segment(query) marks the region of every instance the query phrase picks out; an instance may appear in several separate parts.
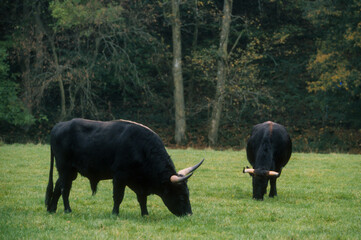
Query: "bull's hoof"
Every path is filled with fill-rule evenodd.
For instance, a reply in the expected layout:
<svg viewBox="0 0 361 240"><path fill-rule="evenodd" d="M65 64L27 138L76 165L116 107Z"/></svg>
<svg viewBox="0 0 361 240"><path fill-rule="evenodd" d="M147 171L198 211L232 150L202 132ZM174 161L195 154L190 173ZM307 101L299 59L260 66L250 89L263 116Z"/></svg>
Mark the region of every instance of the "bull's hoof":
<svg viewBox="0 0 361 240"><path fill-rule="evenodd" d="M64 213L68 214L66 213L71 213L73 211L70 209L66 209L65 208Z"/></svg>
<svg viewBox="0 0 361 240"><path fill-rule="evenodd" d="M149 216L149 213L148 212L144 213L141 213L142 218L143 217L145 217Z"/></svg>
<svg viewBox="0 0 361 240"><path fill-rule="evenodd" d="M47 212L52 214L55 213L56 213L56 209L49 208L48 207Z"/></svg>
<svg viewBox="0 0 361 240"><path fill-rule="evenodd" d="M119 211L114 211L113 209L112 214L112 215L117 216L119 215Z"/></svg>

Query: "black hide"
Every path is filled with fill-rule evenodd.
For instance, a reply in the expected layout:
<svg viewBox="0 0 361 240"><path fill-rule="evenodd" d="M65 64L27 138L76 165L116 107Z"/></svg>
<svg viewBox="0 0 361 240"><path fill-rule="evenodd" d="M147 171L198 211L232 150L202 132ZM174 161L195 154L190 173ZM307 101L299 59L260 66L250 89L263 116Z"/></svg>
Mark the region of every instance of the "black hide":
<svg viewBox="0 0 361 240"><path fill-rule="evenodd" d="M276 182L277 178L281 175L282 169L287 163L289 161L292 151L292 143L289 135L283 125L268 121L254 126L250 137L247 144L247 158L249 162L255 170L255 174L251 174L253 187L253 198L259 200L263 200L263 196L266 192L268 183L269 180L271 187L269 196L273 197L277 195ZM267 176L266 171L275 171L279 173L278 177L272 176Z"/></svg>
<svg viewBox="0 0 361 240"><path fill-rule="evenodd" d="M51 132L51 164L45 202L49 212L56 212L58 200L62 194L65 212L71 212L68 198L72 183L76 178L78 173L88 178L94 195L99 181L109 179L113 179L113 198L114 202L113 213L119 214L119 206L123 198L126 185L135 192L140 206L142 215L148 215L146 203L148 195L153 194L160 196L167 207L173 214L180 216L192 214L189 198L189 193L186 181L175 184L170 182L170 177L177 174L174 165L159 136L149 128L140 124L124 120L104 122L81 119L73 119L73 120L56 124ZM53 192L53 168L54 156L59 176Z"/></svg>

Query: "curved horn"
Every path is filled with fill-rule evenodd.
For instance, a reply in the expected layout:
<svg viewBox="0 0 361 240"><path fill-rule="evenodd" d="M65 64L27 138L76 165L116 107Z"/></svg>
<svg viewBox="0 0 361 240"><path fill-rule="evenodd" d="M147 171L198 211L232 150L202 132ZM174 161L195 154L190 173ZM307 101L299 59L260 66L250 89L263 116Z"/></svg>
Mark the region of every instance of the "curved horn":
<svg viewBox="0 0 361 240"><path fill-rule="evenodd" d="M185 181L192 176L193 173L190 174L186 176L183 176L173 175L170 177L170 181L173 183L179 183Z"/></svg>
<svg viewBox="0 0 361 240"><path fill-rule="evenodd" d="M274 171L268 171L268 175L271 176L279 176L279 173Z"/></svg>
<svg viewBox="0 0 361 240"><path fill-rule="evenodd" d="M253 169L246 167L247 168L243 168L243 173L248 173L257 175L266 176L279 176L279 173L275 171L258 170Z"/></svg>
<svg viewBox="0 0 361 240"><path fill-rule="evenodd" d="M194 171L203 163L204 159L197 164L192 167L190 167L183 169L178 172L178 176L179 175L187 176L186 175L193 172Z"/></svg>
<svg viewBox="0 0 361 240"><path fill-rule="evenodd" d="M252 174L256 171L253 169L251 169L247 167L248 168L243 168L243 173L252 173Z"/></svg>

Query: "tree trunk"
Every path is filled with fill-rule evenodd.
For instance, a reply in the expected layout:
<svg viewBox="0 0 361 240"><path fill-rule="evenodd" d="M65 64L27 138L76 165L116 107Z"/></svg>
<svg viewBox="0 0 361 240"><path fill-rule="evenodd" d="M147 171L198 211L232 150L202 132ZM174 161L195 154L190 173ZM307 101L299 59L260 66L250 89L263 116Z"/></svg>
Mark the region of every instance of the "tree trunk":
<svg viewBox="0 0 361 240"><path fill-rule="evenodd" d="M186 128L185 111L184 96L184 92L182 72L181 35L181 25L179 9L180 0L172 0L172 27L173 49L173 68L174 90L174 95L175 117L175 138L176 144L180 144L185 142L186 138L185 134Z"/></svg>
<svg viewBox="0 0 361 240"><path fill-rule="evenodd" d="M24 87L24 91L22 99L30 114L32 115L33 113L33 105L34 107L33 95L32 91L33 89L30 76L30 54L27 54L27 51L21 51L19 55L20 59L20 67L22 74L22 79ZM22 4L22 13L23 17L28 15L30 10L26 4Z"/></svg>
<svg viewBox="0 0 361 240"><path fill-rule="evenodd" d="M198 40L199 24L200 24L199 21L199 15L198 11L199 13L198 6L198 0L195 0L194 4L194 8L193 9L195 21L193 37L192 47L193 49L197 46Z"/></svg>
<svg viewBox="0 0 361 240"><path fill-rule="evenodd" d="M42 21L40 17L41 14L40 1L37 5L35 13L35 21L37 25L37 28L41 34L41 39L43 34L46 34L48 37L51 45L51 49L53 54L55 69L56 69L55 76L56 82L57 80L59 84L59 88L61 99L61 109L60 120L64 119L66 115L66 110L65 93L63 81L61 77L61 71L55 45L53 36L51 36L49 32L46 32L46 30Z"/></svg>
<svg viewBox="0 0 361 240"><path fill-rule="evenodd" d="M212 114L210 122L210 128L208 136L209 143L211 146L216 144L218 139L218 133L224 99L225 83L227 75L227 69L228 51L227 53L228 38L230 30L231 16L232 4L232 0L225 0L224 2L223 15L221 27L220 43L218 51L217 68L217 80L216 95L214 100Z"/></svg>
<svg viewBox="0 0 361 240"><path fill-rule="evenodd" d="M55 71L56 76L56 80L57 80L59 84L59 88L61 100L61 107L60 120L63 120L66 116L66 110L65 93L63 81L61 75L61 71L59 63L55 45L53 37L49 35L49 38L52 50L54 61L56 72Z"/></svg>

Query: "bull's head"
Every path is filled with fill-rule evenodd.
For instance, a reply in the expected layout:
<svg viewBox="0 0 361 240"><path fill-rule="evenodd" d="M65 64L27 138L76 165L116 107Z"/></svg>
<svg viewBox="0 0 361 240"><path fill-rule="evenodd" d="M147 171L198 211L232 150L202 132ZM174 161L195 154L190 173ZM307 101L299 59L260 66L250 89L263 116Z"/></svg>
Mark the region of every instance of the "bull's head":
<svg viewBox="0 0 361 240"><path fill-rule="evenodd" d="M260 169L252 169L247 167L243 169L243 173L248 173L252 176L253 192L253 198L254 198L258 200L263 200L263 197L266 192L267 187L269 179L273 177L278 177L279 173L275 171L272 171Z"/></svg>
<svg viewBox="0 0 361 240"><path fill-rule="evenodd" d="M204 159L194 166L181 170L176 174L171 176L169 183L166 188L164 193L161 197L163 201L167 207L171 212L177 216L191 215L192 211L190 202L189 197L189 191L187 185L187 181L192 175L195 170L203 163Z"/></svg>

